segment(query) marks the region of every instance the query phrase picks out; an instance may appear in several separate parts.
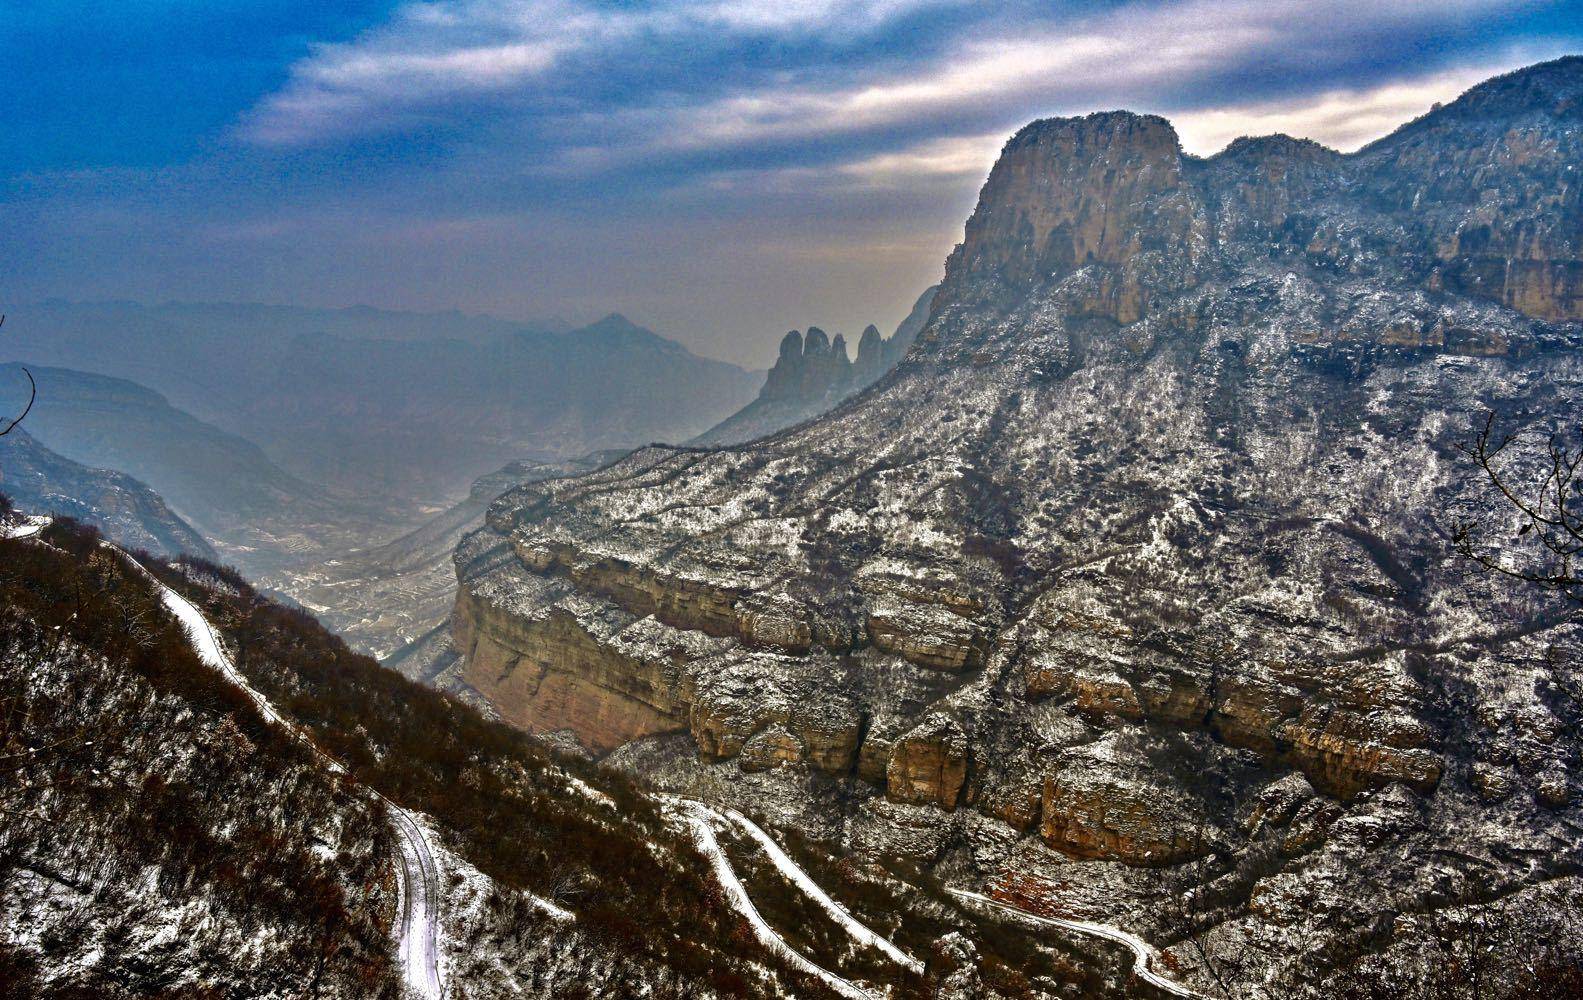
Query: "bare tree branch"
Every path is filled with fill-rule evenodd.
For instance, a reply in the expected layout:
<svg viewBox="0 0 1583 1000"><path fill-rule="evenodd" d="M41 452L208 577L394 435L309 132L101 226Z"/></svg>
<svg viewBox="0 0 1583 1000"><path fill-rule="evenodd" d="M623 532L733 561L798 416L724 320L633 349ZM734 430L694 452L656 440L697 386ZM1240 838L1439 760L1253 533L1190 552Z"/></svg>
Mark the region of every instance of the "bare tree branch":
<svg viewBox="0 0 1583 1000"><path fill-rule="evenodd" d="M1576 603L1583 604L1583 575L1577 566L1583 554L1583 428L1579 429L1580 445L1573 449L1559 433L1548 436L1539 481L1531 484L1518 483L1496 465L1499 458L1517 438L1509 434L1495 439L1496 413L1490 412L1473 443L1458 447L1474 461L1497 492L1518 516L1519 528L1513 541L1502 544L1479 538L1477 524L1469 520L1456 525L1450 536L1457 553L1487 571L1551 590Z"/></svg>
<svg viewBox="0 0 1583 1000"><path fill-rule="evenodd" d="M34 378L26 367L21 367L21 370L28 380L30 385L30 392L29 399L21 414L8 422L0 432L0 437L7 435L28 415L36 399L37 389ZM3 327L5 316L0 314L0 327Z"/></svg>

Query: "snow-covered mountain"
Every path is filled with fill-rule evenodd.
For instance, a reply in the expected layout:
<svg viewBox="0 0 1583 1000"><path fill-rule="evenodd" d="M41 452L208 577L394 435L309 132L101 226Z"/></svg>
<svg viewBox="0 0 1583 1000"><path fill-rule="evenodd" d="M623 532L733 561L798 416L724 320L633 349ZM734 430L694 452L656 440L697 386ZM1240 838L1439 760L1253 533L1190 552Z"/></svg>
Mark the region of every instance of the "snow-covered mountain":
<svg viewBox="0 0 1583 1000"><path fill-rule="evenodd" d="M1549 432L1583 424L1583 58L1568 58L1491 80L1351 156L1283 136L1243 139L1207 160L1186 155L1165 119L1120 112L1034 122L1005 144L910 354L880 382L823 417L749 444L713 449L650 447L588 476L526 485L503 496L458 550L457 640L467 681L515 725L565 738L672 789L766 813L872 860L902 858L1005 902L1121 926L1161 945L1197 990L1315 995L1433 968L1455 927L1501 925L1508 972L1534 963L1579 904L1583 622L1562 603L1471 572L1448 540L1459 523L1496 537L1509 530L1504 505L1462 451L1490 410L1517 439L1507 474L1526 482Z"/></svg>
<svg viewBox="0 0 1583 1000"><path fill-rule="evenodd" d="M1134 959L1097 936L1043 945L1034 931L950 896L900 866L860 868L796 837L774 836L744 813L640 790L627 778L544 745L352 652L308 616L265 599L233 572L203 561L134 557L78 523L0 512L0 996L40 1000L182 996L439 1000L443 997L867 998L952 996L953 984L987 981L1118 998L1128 995Z"/></svg>

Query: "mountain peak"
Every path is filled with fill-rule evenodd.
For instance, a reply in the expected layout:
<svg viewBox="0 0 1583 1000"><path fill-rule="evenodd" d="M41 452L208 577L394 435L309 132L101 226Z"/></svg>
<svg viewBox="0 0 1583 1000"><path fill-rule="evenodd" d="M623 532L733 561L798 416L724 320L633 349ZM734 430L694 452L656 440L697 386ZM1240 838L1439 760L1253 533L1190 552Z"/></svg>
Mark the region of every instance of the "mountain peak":
<svg viewBox="0 0 1583 1000"><path fill-rule="evenodd" d="M1173 125L1161 116L1118 109L1068 117L1054 117L1036 120L1023 127L1008 141L1005 152L1024 146L1067 142L1073 144L1075 153L1079 144L1091 149L1103 147L1153 147L1163 145L1179 152L1180 143Z"/></svg>
<svg viewBox="0 0 1583 1000"><path fill-rule="evenodd" d="M1344 156L1310 140L1281 135L1240 138L1207 160L1184 155L1171 123L1156 116L1117 111L1035 121L1012 136L988 177L961 244L949 259L938 307L1010 309L1043 284L1067 281L1070 312L1128 325L1145 318L1160 303L1255 258L1282 258L1299 273L1310 266L1332 267L1345 254L1351 274L1364 268L1383 281L1438 291L1453 288L1476 299L1492 299L1531 317L1555 320L1583 319L1583 266L1576 247L1577 185L1571 178L1583 129L1583 58L1569 57L1489 80L1356 154ZM1493 318L1468 337L1492 352L1508 350ZM1437 328L1461 323L1424 317L1410 339L1443 337ZM1324 248L1343 234L1357 246ZM1492 172L1495 163L1521 163L1521 169ZM1393 244L1402 252L1381 254L1377 248Z"/></svg>
<svg viewBox="0 0 1583 1000"><path fill-rule="evenodd" d="M1575 128L1583 121L1583 56L1572 55L1526 67L1478 83L1449 104L1437 105L1428 112L1360 150L1358 155L1365 156L1382 151L1390 152L1420 136L1450 130L1470 130L1474 135L1493 127L1499 129L1522 124L1561 124Z"/></svg>
<svg viewBox="0 0 1583 1000"><path fill-rule="evenodd" d="M981 192L977 208L967 223L964 241L947 263L946 287L954 297L981 278L991 279L1005 291L1024 289L1037 279L1096 263L1118 266L1146 247L1185 243L1192 212L1182 179L1183 159L1177 133L1167 120L1156 116L1114 110L1078 118L1045 119L1026 126L1008 142Z"/></svg>
<svg viewBox="0 0 1583 1000"><path fill-rule="evenodd" d="M597 340L609 346L644 346L666 352L689 353L683 345L635 323L620 313L611 313L597 321L572 331L567 336L583 340Z"/></svg>
<svg viewBox="0 0 1583 1000"><path fill-rule="evenodd" d="M471 686L519 726L572 730L595 753L640 738L647 774L719 789L779 815L827 817L846 850L984 871L995 891L1047 905L1105 897L1114 913L1146 913L1160 876L1117 877L1124 868L1166 868L1219 887L1239 872L1223 919L1250 940L1302 943L1268 953L1278 979L1313 991L1319 956L1387 948L1377 968L1396 961L1369 921L1332 919L1356 900L1421 913L1437 889L1397 875L1401 853L1360 847L1353 830L1383 830L1456 880L1523 886L1543 877L1527 856L1480 854L1491 843L1526 844L1577 803L1575 708L1549 695L1556 662L1574 663L1583 640L1554 603L1509 600L1494 575L1470 574L1444 537L1446 511L1505 538L1511 523L1460 446L1489 409L1525 443L1583 418L1577 380L1583 276L1576 224L1583 129L1533 125L1435 130L1359 158L1281 136L1247 140L1209 161L1184 156L1163 120L1113 113L1036 123L1007 143L903 364L826 414L734 448L637 452L586 477L545 481L502 496L458 557L457 644L475 649L461 671ZM1279 903L1255 887L1282 832L1245 818L1275 808L1315 846L1283 854ZM1527 739L1536 763L1513 768L1513 746ZM1524 718L1544 740L1513 735Z"/></svg>
<svg viewBox="0 0 1583 1000"><path fill-rule="evenodd" d="M654 335L652 331L633 322L622 314L618 312L611 312L600 319L582 328L580 332L591 333L640 333Z"/></svg>
<svg viewBox="0 0 1583 1000"><path fill-rule="evenodd" d="M1446 116L1484 116L1547 112L1558 117L1583 118L1583 55L1571 55L1522 68L1477 84L1437 113Z"/></svg>
<svg viewBox="0 0 1583 1000"><path fill-rule="evenodd" d="M1244 136L1235 139L1221 151L1208 160L1266 160L1273 157L1282 157L1290 159L1330 160L1339 158L1342 154L1312 139L1295 137L1284 133L1275 133L1262 136Z"/></svg>

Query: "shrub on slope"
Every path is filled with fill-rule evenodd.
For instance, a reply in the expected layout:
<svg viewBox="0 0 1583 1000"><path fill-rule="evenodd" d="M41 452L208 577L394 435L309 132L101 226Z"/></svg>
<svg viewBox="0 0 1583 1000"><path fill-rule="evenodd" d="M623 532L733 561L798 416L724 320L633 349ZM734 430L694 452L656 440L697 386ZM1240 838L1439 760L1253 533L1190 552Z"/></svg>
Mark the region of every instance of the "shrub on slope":
<svg viewBox="0 0 1583 1000"><path fill-rule="evenodd" d="M61 521L35 542L0 540L0 995L35 997L396 997L388 924L393 909L387 828L372 798L330 775L296 743L263 720L245 697L193 657L186 638L142 579L90 529Z"/></svg>

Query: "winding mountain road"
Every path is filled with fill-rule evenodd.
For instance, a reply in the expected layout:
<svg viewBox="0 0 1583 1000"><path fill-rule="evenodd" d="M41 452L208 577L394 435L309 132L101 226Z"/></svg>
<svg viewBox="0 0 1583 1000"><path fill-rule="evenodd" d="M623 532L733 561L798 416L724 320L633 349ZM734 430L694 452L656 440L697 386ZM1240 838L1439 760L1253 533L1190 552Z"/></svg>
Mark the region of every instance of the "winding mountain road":
<svg viewBox="0 0 1583 1000"><path fill-rule="evenodd" d="M370 787L383 804L399 839L398 889L399 897L398 955L408 994L419 1000L441 1000L444 992L438 961L438 902L442 891L433 849L415 816ZM163 604L181 624L200 660L220 673L245 692L262 714L308 745L333 773L346 774L346 767L319 748L305 730L286 719L263 694L251 686L224 649L213 627L196 606L148 572L143 566L120 549L113 547L156 588Z"/></svg>
<svg viewBox="0 0 1583 1000"><path fill-rule="evenodd" d="M721 846L710 822L712 817L728 824L733 821L713 807L700 801L677 796L659 796L676 807L691 830L696 845L710 863L732 907L747 920L755 935L766 949L780 956L799 971L816 978L848 1000L875 1000L875 995L815 963L790 945L759 913Z"/></svg>
<svg viewBox="0 0 1583 1000"><path fill-rule="evenodd" d="M948 892L955 897L1029 921L1101 939L1126 946L1134 954L1134 973L1142 980L1165 993L1190 1000L1213 1000L1206 995L1196 992L1154 971L1150 966L1158 957L1158 950L1136 935L1105 924L1042 916L976 892L948 887Z"/></svg>
<svg viewBox="0 0 1583 1000"><path fill-rule="evenodd" d="M780 873L795 885L830 917L857 944L879 950L896 963L919 975L924 973L923 963L897 948L890 940L859 921L844 907L836 901L799 865L791 858L769 834L745 815L734 809L727 808L719 812L745 832L757 843Z"/></svg>

